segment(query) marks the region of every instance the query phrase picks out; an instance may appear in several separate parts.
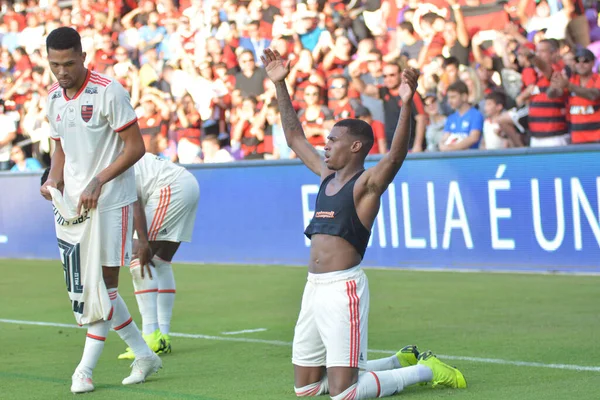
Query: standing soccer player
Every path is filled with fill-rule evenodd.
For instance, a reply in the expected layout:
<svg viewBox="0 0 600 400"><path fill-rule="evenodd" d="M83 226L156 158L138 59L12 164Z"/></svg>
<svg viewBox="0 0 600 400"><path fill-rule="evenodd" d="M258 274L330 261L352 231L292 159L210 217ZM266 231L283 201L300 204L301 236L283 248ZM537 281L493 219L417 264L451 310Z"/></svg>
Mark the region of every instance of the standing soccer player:
<svg viewBox="0 0 600 400"><path fill-rule="evenodd" d="M56 188L64 184L63 196L67 202L77 206L78 215L84 210L97 209L100 227L99 245L103 279L112 305L112 311L107 319L89 324L82 358L72 378L71 392L76 393L93 391L92 372L100 356L111 324L120 337L132 348L136 356L130 376L123 380L123 384L140 383L162 366L161 359L150 350L132 319L124 302L117 291L120 266L128 264L131 251L132 205L136 200L134 169L130 168L144 155L144 146L137 122L136 115L129 101L129 95L119 83L106 76L87 70L84 65L86 55L82 50L80 35L72 28L62 27L56 29L49 34L46 41L49 65L58 82L49 89L47 113L51 128L51 136L57 143L52 159L49 176L40 191L46 199L52 200L49 187Z"/></svg>
<svg viewBox="0 0 600 400"><path fill-rule="evenodd" d="M130 266L136 298L142 318L143 335L146 342L156 354L171 353L170 325L176 289L171 262L181 243L191 241L199 198L199 187L196 178L184 168L148 153L134 165L138 200L134 205L134 225L137 236L133 246L136 257L131 262ZM135 354L129 347L124 354L119 355L118 359L135 359ZM144 275L144 268L148 269L148 274Z"/></svg>
<svg viewBox="0 0 600 400"><path fill-rule="evenodd" d="M308 279L303 296L300 314L295 329L292 360L295 368L295 389L297 396L315 396L327 393L335 400L356 400L390 396L402 391L404 387L421 382L433 382L433 386L441 385L456 388L466 388L465 378L458 370L441 362L429 351L419 354L417 365L404 367L392 358L367 362L367 332L369 305L369 292L367 278L359 265L366 250L374 220L379 210L381 197L399 170L407 154L410 133L411 103L417 84L418 73L410 68L403 71L399 92L403 105L390 150L374 167L365 171L364 162L374 142L372 127L362 120L348 119L337 122L327 138L324 161L308 142L292 105L285 81L289 71L289 62L284 63L278 53L267 48L262 57L269 78L275 83L285 136L288 144L309 169L321 177L321 186L317 197L314 217L304 233L312 240Z"/></svg>

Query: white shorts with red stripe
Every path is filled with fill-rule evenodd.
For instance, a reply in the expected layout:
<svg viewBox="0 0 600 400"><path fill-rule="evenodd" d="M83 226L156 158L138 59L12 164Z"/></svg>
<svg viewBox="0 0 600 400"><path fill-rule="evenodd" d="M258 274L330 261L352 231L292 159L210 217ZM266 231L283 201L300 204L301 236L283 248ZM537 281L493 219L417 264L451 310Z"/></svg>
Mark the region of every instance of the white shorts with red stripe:
<svg viewBox="0 0 600 400"><path fill-rule="evenodd" d="M116 267L124 266L129 264L131 260L132 250L133 214L133 205L132 204L115 209L99 212L100 222L100 233L101 237L100 248L101 261L103 266Z"/></svg>
<svg viewBox="0 0 600 400"><path fill-rule="evenodd" d="M293 364L304 367L349 367L362 369L366 368L367 358L369 296L368 280L361 267L357 266L348 270L319 274L309 273L302 300L301 310L295 329L293 345Z"/></svg>
<svg viewBox="0 0 600 400"><path fill-rule="evenodd" d="M185 242L191 242L196 216L199 198L199 186L195 177L190 173L186 171L179 176L175 181L168 186L162 188L151 194L145 207L145 211L148 227L148 241L154 241Z"/></svg>

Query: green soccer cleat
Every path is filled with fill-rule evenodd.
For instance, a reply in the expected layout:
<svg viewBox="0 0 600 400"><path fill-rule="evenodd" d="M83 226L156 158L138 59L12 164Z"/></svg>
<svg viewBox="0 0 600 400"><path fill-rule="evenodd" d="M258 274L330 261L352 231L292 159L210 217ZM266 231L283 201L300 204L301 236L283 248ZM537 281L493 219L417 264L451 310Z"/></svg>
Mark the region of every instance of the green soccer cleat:
<svg viewBox="0 0 600 400"><path fill-rule="evenodd" d="M401 367L406 367L416 365L419 357L419 353L418 349L416 345L407 345L401 349L396 353L396 357L397 357L400 363Z"/></svg>
<svg viewBox="0 0 600 400"><path fill-rule="evenodd" d="M164 342L165 345L164 346L157 354L167 354L172 352L171 343L171 339L169 335L165 334L161 334L161 338Z"/></svg>
<svg viewBox="0 0 600 400"><path fill-rule="evenodd" d="M159 355L166 347L166 342L164 338L163 338L159 329L157 329L152 333L147 335L143 335L144 339L152 351Z"/></svg>
<svg viewBox="0 0 600 400"><path fill-rule="evenodd" d="M129 360L133 360L135 359L135 355L132 350L131 348L127 347L125 352L119 355L118 358L119 359L124 360L122 359Z"/></svg>
<svg viewBox="0 0 600 400"><path fill-rule="evenodd" d="M160 330L157 330L152 333L147 335L144 334L143 337L145 341L152 351L157 354L165 353L166 352L170 352L170 345L168 351L166 351L167 347L165 338L161 335ZM128 347L125 352L119 355L118 358L119 359L135 360L135 355L132 350L132 349ZM168 343L170 344L170 338Z"/></svg>
<svg viewBox="0 0 600 400"><path fill-rule="evenodd" d="M436 387L440 385L452 388L466 388L467 384L466 380L461 372L457 369L446 364L441 361L430 351L425 352L420 354L418 358L418 364L428 366L433 372L432 386Z"/></svg>

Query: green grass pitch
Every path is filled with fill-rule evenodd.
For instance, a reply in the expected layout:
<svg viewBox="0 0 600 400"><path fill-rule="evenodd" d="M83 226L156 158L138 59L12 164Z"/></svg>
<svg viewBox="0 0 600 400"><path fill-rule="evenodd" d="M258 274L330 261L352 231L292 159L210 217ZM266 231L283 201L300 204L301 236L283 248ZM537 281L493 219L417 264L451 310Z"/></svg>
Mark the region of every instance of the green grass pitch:
<svg viewBox="0 0 600 400"><path fill-rule="evenodd" d="M463 371L470 386L465 390L437 389L417 386L406 389L398 398L423 400L428 399L526 400L531 399L599 400L600 358L599 277L581 276L431 272L388 270L367 270L371 293L369 345L371 359L386 356L385 350L394 350L408 344L417 344L421 350L430 349L439 354L459 357L448 361ZM175 264L177 295L172 326L172 332L210 336L214 338L173 337L173 353L163 357L164 368L142 385L124 387L119 383L129 372L129 362L115 359L126 347L114 332L109 335L104 352L94 374L95 392L82 396L100 399L142 399L261 400L294 398L290 344L306 274L306 268L266 266L224 266ZM62 399L74 397L69 391L71 375L79 360L85 338L85 330L66 327L0 322L0 399ZM59 262L46 261L0 260L0 319L74 324ZM140 322L129 273L122 270L120 290L139 327ZM222 333L260 328L266 331L229 335ZM515 365L514 361L539 364ZM556 368L547 368L548 364L561 364Z"/></svg>

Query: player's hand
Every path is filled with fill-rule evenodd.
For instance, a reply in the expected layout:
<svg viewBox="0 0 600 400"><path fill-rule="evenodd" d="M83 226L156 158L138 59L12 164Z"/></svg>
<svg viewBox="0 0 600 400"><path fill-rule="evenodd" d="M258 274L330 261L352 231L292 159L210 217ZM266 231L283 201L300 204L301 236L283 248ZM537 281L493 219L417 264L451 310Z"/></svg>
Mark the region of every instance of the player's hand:
<svg viewBox="0 0 600 400"><path fill-rule="evenodd" d="M142 280L144 277L144 272L147 268L149 278L151 279L153 278L150 266L154 266L152 259L153 257L153 253L151 248L148 242L143 242L138 240L137 249L137 257L140 263L141 268L140 268Z"/></svg>
<svg viewBox="0 0 600 400"><path fill-rule="evenodd" d="M102 188L102 185L97 177L94 177L87 186L81 194L77 208L78 215L81 215L81 211L83 207L87 210L91 210L97 207Z"/></svg>
<svg viewBox="0 0 600 400"><path fill-rule="evenodd" d="M262 56L260 56L266 71L267 75L274 83L283 82L288 75L290 71L290 61L284 62L282 59L280 54L275 50L265 49Z"/></svg>
<svg viewBox="0 0 600 400"><path fill-rule="evenodd" d="M401 83L399 89L399 94L403 102L407 102L411 101L414 94L418 85L417 81L419 76L419 72L411 67L405 69L402 73L401 79Z"/></svg>
<svg viewBox="0 0 600 400"><path fill-rule="evenodd" d="M52 199L50 192L48 188L49 187L57 188L57 183L52 179L48 178L42 186L41 185L40 191L41 195L47 200L51 201Z"/></svg>

